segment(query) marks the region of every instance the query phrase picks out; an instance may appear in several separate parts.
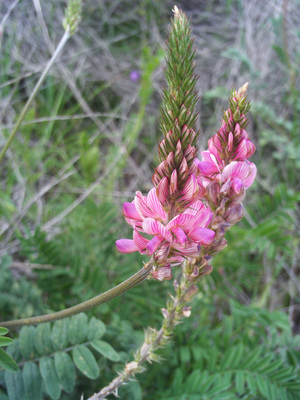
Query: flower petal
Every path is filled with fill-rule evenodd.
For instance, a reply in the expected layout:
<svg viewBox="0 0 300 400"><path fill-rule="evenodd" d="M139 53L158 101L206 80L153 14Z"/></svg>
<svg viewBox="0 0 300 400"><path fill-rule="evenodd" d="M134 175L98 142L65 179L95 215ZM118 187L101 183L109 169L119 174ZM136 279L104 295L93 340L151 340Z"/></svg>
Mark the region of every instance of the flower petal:
<svg viewBox="0 0 300 400"><path fill-rule="evenodd" d="M176 237L180 243L184 246L186 246L186 245L188 241L187 237L185 233L181 228L177 227L173 230L173 231Z"/></svg>
<svg viewBox="0 0 300 400"><path fill-rule="evenodd" d="M134 252L139 251L138 247L137 246L134 241L135 240L127 239L120 239L116 241L117 250L121 253L130 253Z"/></svg>
<svg viewBox="0 0 300 400"><path fill-rule="evenodd" d="M198 227L189 232L189 238L193 240L198 243L205 245L210 245L212 242L215 236L215 232L209 229L205 228Z"/></svg>
<svg viewBox="0 0 300 400"><path fill-rule="evenodd" d="M225 166L224 170L222 172L221 176L222 182L228 181L227 180L227 179L232 178L239 178L243 181L246 179L250 172L250 168L247 162L234 161L229 164L229 165Z"/></svg>
<svg viewBox="0 0 300 400"><path fill-rule="evenodd" d="M141 218L139 214L136 209L135 205L133 203L129 202L125 202L123 205L123 209L122 212L125 218L133 219L136 220L141 221Z"/></svg>
<svg viewBox="0 0 300 400"><path fill-rule="evenodd" d="M147 245L147 251L146 251L148 256L150 256L157 250L164 239L163 238L159 236L155 236L155 237L151 239Z"/></svg>
<svg viewBox="0 0 300 400"><path fill-rule="evenodd" d="M147 205L154 215L154 218L159 218L157 219L165 220L166 218L166 214L162 207L162 206L156 194L156 189L154 188L150 190L147 196Z"/></svg>
<svg viewBox="0 0 300 400"><path fill-rule="evenodd" d="M166 201L167 197L169 193L169 184L168 177L164 177L159 183L156 189L156 193L158 200L159 198L160 203L164 205Z"/></svg>
<svg viewBox="0 0 300 400"><path fill-rule="evenodd" d="M133 235L133 239L135 243L138 248L138 249L141 254L145 254L146 253L146 249L147 245L149 242L149 240L145 238L136 230L134 230Z"/></svg>
<svg viewBox="0 0 300 400"><path fill-rule="evenodd" d="M170 266L171 265L161 266L158 270L154 270L151 274L153 278L159 280L159 281L168 280L172 279L172 270Z"/></svg>
<svg viewBox="0 0 300 400"><path fill-rule="evenodd" d="M250 169L251 171L249 175L244 181L244 185L246 189L250 187L252 184L256 176L257 170L257 169L254 163L251 163L249 162Z"/></svg>
<svg viewBox="0 0 300 400"><path fill-rule="evenodd" d="M200 245L196 243L190 243L185 247L184 248L181 244L177 244L173 243L172 246L174 250L178 253L186 256L193 257L197 257L200 255L201 249Z"/></svg>

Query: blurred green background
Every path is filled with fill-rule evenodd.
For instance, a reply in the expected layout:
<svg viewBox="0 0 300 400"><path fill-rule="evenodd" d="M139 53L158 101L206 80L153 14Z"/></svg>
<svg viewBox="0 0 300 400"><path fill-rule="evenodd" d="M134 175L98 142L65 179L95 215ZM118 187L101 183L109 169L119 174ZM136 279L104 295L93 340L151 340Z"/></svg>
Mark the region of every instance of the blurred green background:
<svg viewBox="0 0 300 400"><path fill-rule="evenodd" d="M131 233L121 214L122 203L133 199L136 189L146 193L151 187L151 177L157 164L156 151L160 133L158 123L161 88L164 84L163 70L165 41L174 1L140 0L86 0L83 7L83 16L78 33L72 37L40 91L1 167L0 226L1 230L0 305L1 321L60 310L92 297L121 282L141 268L143 257L137 254L121 255L116 252L115 239L130 237ZM300 2L296 0L273 1L247 0L176 1L189 17L195 41L199 95L197 128L202 132L199 149L206 150L208 140L218 129L231 90L249 82L249 97L252 103L248 131L258 150L251 160L257 164L258 174L255 184L247 191L245 218L227 234L228 248L213 259L214 272L203 281L194 304L191 317L176 329L172 344L162 351L162 363L148 366L147 371L122 388L120 392L121 399L214 399L269 399L300 399L299 379L300 319L299 241L300 159L300 84L299 73L300 51ZM61 24L65 5L63 1L20 0L5 19L12 1L2 0L0 7L1 45L0 52L0 146L4 144L18 116L63 32ZM143 331L148 325L159 327L162 316L160 312L172 287L172 282L147 281L119 298L88 313L102 320L107 326L105 338L120 354L120 363L97 358L101 376L91 381L77 370L77 384L71 393L62 392L60 399L79 399L81 394L89 395L109 382L143 340ZM0 370L0 399L7 399L4 375ZM277 362L282 371L282 378L267 368ZM255 360L248 359L258 349Z"/></svg>

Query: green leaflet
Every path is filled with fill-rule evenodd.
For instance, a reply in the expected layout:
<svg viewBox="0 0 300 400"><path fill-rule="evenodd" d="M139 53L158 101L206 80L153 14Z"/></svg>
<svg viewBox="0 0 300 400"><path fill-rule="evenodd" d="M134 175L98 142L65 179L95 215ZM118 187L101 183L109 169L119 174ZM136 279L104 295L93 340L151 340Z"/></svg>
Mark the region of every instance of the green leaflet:
<svg viewBox="0 0 300 400"><path fill-rule="evenodd" d="M13 343L13 340L10 338L4 337L0 337L0 347L7 346Z"/></svg>
<svg viewBox="0 0 300 400"><path fill-rule="evenodd" d="M92 341L98 339L99 339L104 335L106 331L106 327L104 323L94 317L92 317L89 323L88 328L88 340Z"/></svg>
<svg viewBox="0 0 300 400"><path fill-rule="evenodd" d="M56 371L53 359L48 357L43 357L40 361L40 371L44 381L46 389L48 393L53 400L57 400L60 398L61 392L60 384Z"/></svg>
<svg viewBox="0 0 300 400"><path fill-rule="evenodd" d="M96 379L99 375L99 368L93 354L86 346L82 345L78 345L73 349L72 353L74 362L78 369L86 376L91 379Z"/></svg>
<svg viewBox="0 0 300 400"><path fill-rule="evenodd" d="M110 344L101 340L96 340L92 342L91 341L91 346L106 358L110 359L108 360L114 361L116 362L120 360L120 356L119 355L113 348Z"/></svg>
<svg viewBox="0 0 300 400"><path fill-rule="evenodd" d="M55 354L54 359L56 371L61 384L63 389L68 393L72 392L74 388L75 384L76 376L75 368L72 360L70 356L66 353L62 352L59 352Z"/></svg>
<svg viewBox="0 0 300 400"><path fill-rule="evenodd" d="M35 346L34 347L36 329L32 326L28 327L26 326L21 329L19 337L19 343L21 352L25 360L28 360L33 358L37 356Z"/></svg>
<svg viewBox="0 0 300 400"><path fill-rule="evenodd" d="M54 350L61 350L65 348L66 348L69 343L69 319L65 319L63 320L59 320L54 323L52 330L51 337Z"/></svg>
<svg viewBox="0 0 300 400"><path fill-rule="evenodd" d="M7 328L1 327L0 328L0 336L6 335L9 331Z"/></svg>
<svg viewBox="0 0 300 400"><path fill-rule="evenodd" d="M4 350L0 348L0 366L8 371L12 372L17 370L18 369L18 365L16 363Z"/></svg>
<svg viewBox="0 0 300 400"><path fill-rule="evenodd" d="M24 396L24 387L22 374L20 370L16 371L18 372L12 372L6 371L5 374L5 382L7 389L9 400L19 400L23 398Z"/></svg>
<svg viewBox="0 0 300 400"><path fill-rule="evenodd" d="M24 390L28 400L42 400L42 381L40 372L37 365L33 362L26 362L24 365L23 371L22 376L23 374Z"/></svg>
<svg viewBox="0 0 300 400"><path fill-rule="evenodd" d="M50 323L45 323L37 326L35 336L35 340L34 344L37 351L39 355L43 355L48 354L52 351L51 330L51 326Z"/></svg>
<svg viewBox="0 0 300 400"><path fill-rule="evenodd" d="M82 313L81 313L70 318L69 323L69 339L72 344L76 344L81 343L85 341L87 337L88 327L88 318L86 314Z"/></svg>

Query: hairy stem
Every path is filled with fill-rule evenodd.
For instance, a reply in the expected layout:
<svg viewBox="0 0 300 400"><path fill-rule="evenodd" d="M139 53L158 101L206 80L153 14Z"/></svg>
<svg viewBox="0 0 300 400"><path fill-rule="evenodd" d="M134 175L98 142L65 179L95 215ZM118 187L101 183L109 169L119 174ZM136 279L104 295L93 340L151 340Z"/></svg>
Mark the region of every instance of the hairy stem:
<svg viewBox="0 0 300 400"><path fill-rule="evenodd" d="M120 284L113 288L89 300L83 302L77 305L58 312L53 313L44 315L26 318L3 322L0 322L0 327L13 328L26 325L36 324L55 321L57 320L66 318L75 315L79 313L88 311L124 293L144 281L148 276L152 268L152 261L149 261L142 269L132 276Z"/></svg>
<svg viewBox="0 0 300 400"><path fill-rule="evenodd" d="M63 36L58 46L53 54L41 76L32 92L19 117L5 145L0 154L0 164L3 159L6 152L10 146L23 120L28 110L37 94L49 71L52 66L64 47L66 43L70 37L70 32L66 31Z"/></svg>

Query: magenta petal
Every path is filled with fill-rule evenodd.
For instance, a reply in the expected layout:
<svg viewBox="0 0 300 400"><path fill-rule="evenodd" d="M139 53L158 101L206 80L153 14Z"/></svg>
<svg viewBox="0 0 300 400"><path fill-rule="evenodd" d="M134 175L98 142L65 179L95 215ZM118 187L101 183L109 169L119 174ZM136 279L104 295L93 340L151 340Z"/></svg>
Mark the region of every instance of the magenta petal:
<svg viewBox="0 0 300 400"><path fill-rule="evenodd" d="M147 255L149 256L151 255L157 250L164 239L162 237L156 236L155 237L151 239L147 246Z"/></svg>
<svg viewBox="0 0 300 400"><path fill-rule="evenodd" d="M194 217L195 219L193 226L194 227L201 227L206 228L210 223L212 219L213 215L213 214L208 207L207 209L203 210L199 216L197 215Z"/></svg>
<svg viewBox="0 0 300 400"><path fill-rule="evenodd" d="M215 236L215 232L209 229L205 228L198 227L198 228L193 229L189 234L190 239L194 240L196 242L205 245L210 245L212 242Z"/></svg>
<svg viewBox="0 0 300 400"><path fill-rule="evenodd" d="M144 232L148 234L155 235L158 233L158 226L159 222L152 218L146 218L143 222L143 228Z"/></svg>
<svg viewBox="0 0 300 400"><path fill-rule="evenodd" d="M219 169L218 168L214 163L210 162L200 161L196 163L196 159L195 162L200 171L201 174L207 176L214 175L212 174L219 173Z"/></svg>
<svg viewBox="0 0 300 400"><path fill-rule="evenodd" d="M192 174L187 180L180 194L182 199L182 200L186 200L188 201L192 199L198 192L199 188L198 184L194 175Z"/></svg>
<svg viewBox="0 0 300 400"><path fill-rule="evenodd" d="M190 257L198 257L200 254L201 248L199 244L195 243L191 243L184 247L180 244L173 244L172 246L178 253L178 255L182 254Z"/></svg>
<svg viewBox="0 0 300 400"><path fill-rule="evenodd" d="M231 184L231 186L234 192L239 195L239 194L243 193L244 187L244 185L241 179L237 178L234 178Z"/></svg>
<svg viewBox="0 0 300 400"><path fill-rule="evenodd" d="M251 171L249 175L244 181L244 185L246 189L250 187L252 184L256 176L257 170L257 169L254 163L251 163L249 162L250 169Z"/></svg>
<svg viewBox="0 0 300 400"><path fill-rule="evenodd" d="M144 196L140 193L142 192L136 192L135 200L135 205L136 209L142 220L145 218L150 217L154 218L156 215L151 211L147 205L147 197Z"/></svg>
<svg viewBox="0 0 300 400"><path fill-rule="evenodd" d="M123 205L123 209L122 211L125 218L133 219L136 220L141 221L141 218L137 211L135 206L134 204L129 202L125 202Z"/></svg>
<svg viewBox="0 0 300 400"><path fill-rule="evenodd" d="M164 177L159 183L156 189L156 194L161 204L165 204L167 197L169 194L169 184L168 177ZM162 219L164 219L163 217Z"/></svg>
<svg viewBox="0 0 300 400"><path fill-rule="evenodd" d="M188 214L195 215L200 211L206 209L206 207L202 202L198 200L198 201L193 202L184 212L183 214Z"/></svg>
<svg viewBox="0 0 300 400"><path fill-rule="evenodd" d="M242 180L246 179L250 172L250 168L247 162L232 161L230 164L226 166L222 172L221 179L222 177L222 182L228 181L227 180L227 179L232 178L239 178Z"/></svg>
<svg viewBox="0 0 300 400"><path fill-rule="evenodd" d="M130 253L134 252L139 251L138 247L137 246L134 241L135 240L127 239L121 239L116 241L117 250L121 253Z"/></svg>
<svg viewBox="0 0 300 400"><path fill-rule="evenodd" d="M134 230L133 235L133 239L135 243L138 248L139 252L143 254L146 253L146 249L147 245L149 242L149 240L145 238L136 230Z"/></svg>
<svg viewBox="0 0 300 400"><path fill-rule="evenodd" d="M154 214L154 218L158 218L157 217L162 220L164 220L166 219L166 215L158 198L156 194L156 189L154 188L150 190L147 196L147 205L149 208Z"/></svg>
<svg viewBox="0 0 300 400"><path fill-rule="evenodd" d="M188 240L186 235L184 231L180 228L178 227L173 230L173 231L176 237L180 243L184 246L185 246Z"/></svg>

